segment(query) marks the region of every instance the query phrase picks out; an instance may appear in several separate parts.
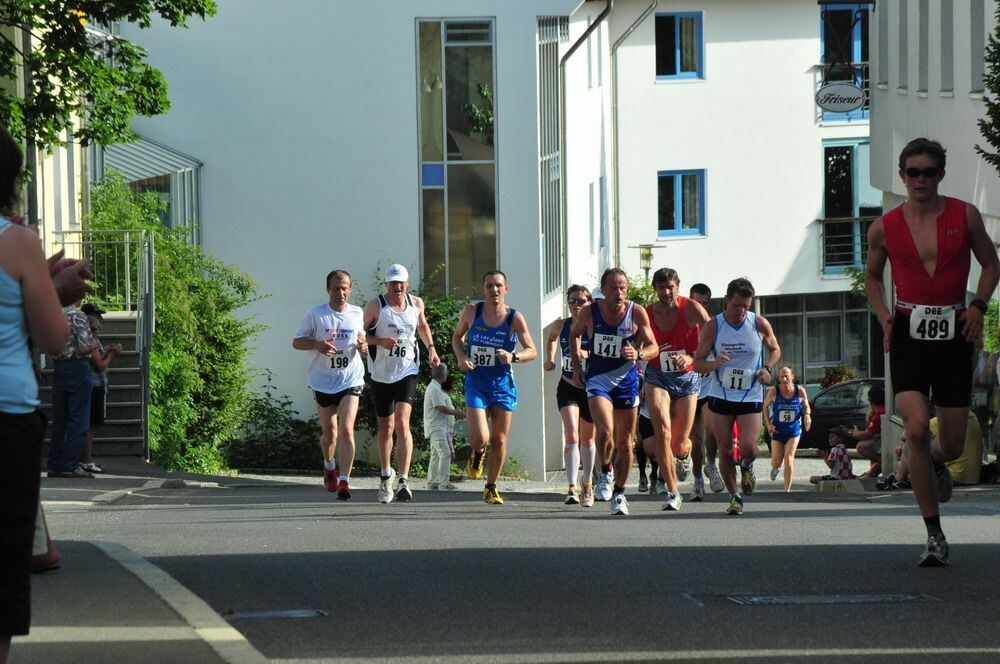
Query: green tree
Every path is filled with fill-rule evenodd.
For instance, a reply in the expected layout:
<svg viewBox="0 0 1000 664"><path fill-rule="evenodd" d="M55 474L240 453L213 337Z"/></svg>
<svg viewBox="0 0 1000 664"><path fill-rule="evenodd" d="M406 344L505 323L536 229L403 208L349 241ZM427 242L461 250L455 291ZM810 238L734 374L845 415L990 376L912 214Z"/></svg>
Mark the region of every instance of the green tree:
<svg viewBox="0 0 1000 664"><path fill-rule="evenodd" d="M215 14L215 0L0 0L0 26L9 30L0 30L0 77L16 80L19 69L23 67L26 90L24 98L0 88L0 121L15 135L42 148L62 142L61 134L72 126L77 117L81 126L74 131L75 138L84 144L95 143L105 145L134 139L129 123L134 115L152 116L168 111L167 84L161 72L145 62L147 51L130 41L92 27L127 22L146 29L157 16L175 27L183 27L192 15L203 19ZM25 47L27 41L11 37L17 30L31 35L32 48Z"/></svg>
<svg viewBox="0 0 1000 664"><path fill-rule="evenodd" d="M985 56L986 72L984 78L984 89L988 93L984 98L984 103L986 107L986 116L977 122L981 133L989 145L997 151L991 152L976 144L976 151L1000 173L1000 0L998 0L995 12L997 26L993 34L989 36Z"/></svg>
<svg viewBox="0 0 1000 664"><path fill-rule="evenodd" d="M152 339L150 365L149 433L151 452L155 461L168 469L210 473L225 468L222 446L240 434L250 409L249 388L255 374L249 363L249 344L261 326L237 315L238 310L259 298L254 282L245 273L208 255L189 242L189 229L168 229L161 224L158 213L163 204L155 193L134 194L119 174L113 172L91 191L91 208L85 222L93 230L145 230L155 236L155 299L156 332ZM106 275L97 274L96 299L108 299L104 292L120 292L122 288L99 281Z"/></svg>

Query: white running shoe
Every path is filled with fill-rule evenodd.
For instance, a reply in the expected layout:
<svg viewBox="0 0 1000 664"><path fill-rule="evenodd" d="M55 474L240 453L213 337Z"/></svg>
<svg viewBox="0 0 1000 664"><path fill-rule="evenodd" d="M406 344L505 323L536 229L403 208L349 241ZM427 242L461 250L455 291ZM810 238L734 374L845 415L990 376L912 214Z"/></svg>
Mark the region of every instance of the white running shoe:
<svg viewBox="0 0 1000 664"><path fill-rule="evenodd" d="M599 502L606 502L612 499L613 485L613 472L601 472L595 490L595 500Z"/></svg>
<svg viewBox="0 0 1000 664"><path fill-rule="evenodd" d="M711 490L716 493L721 492L724 488L724 483L716 464L710 464L705 466L704 470L709 479Z"/></svg>
<svg viewBox="0 0 1000 664"><path fill-rule="evenodd" d="M781 469L780 465L778 468L772 467L770 470L770 480L774 482L777 478Z"/></svg>
<svg viewBox="0 0 1000 664"><path fill-rule="evenodd" d="M390 475L387 477L383 477L380 479L380 483L377 495L378 502L386 504L392 502L395 497L392 488L392 484L395 477L395 471L390 468Z"/></svg>
<svg viewBox="0 0 1000 664"><path fill-rule="evenodd" d="M679 492L669 492L663 504L661 509L665 511L679 511L683 500Z"/></svg>
<svg viewBox="0 0 1000 664"><path fill-rule="evenodd" d="M664 481L660 480L656 482L655 495L667 495L668 491Z"/></svg>
<svg viewBox="0 0 1000 664"><path fill-rule="evenodd" d="M693 502L700 502L704 500L705 494L704 479L701 477L696 477L694 481L694 491L690 499Z"/></svg>
<svg viewBox="0 0 1000 664"><path fill-rule="evenodd" d="M612 497L610 504L611 510L611 514L614 516L629 516L629 511L628 502L624 494L625 493L618 493Z"/></svg>
<svg viewBox="0 0 1000 664"><path fill-rule="evenodd" d="M692 470L692 463L690 455L685 457L675 459L675 468L678 482L686 481L690 475Z"/></svg>

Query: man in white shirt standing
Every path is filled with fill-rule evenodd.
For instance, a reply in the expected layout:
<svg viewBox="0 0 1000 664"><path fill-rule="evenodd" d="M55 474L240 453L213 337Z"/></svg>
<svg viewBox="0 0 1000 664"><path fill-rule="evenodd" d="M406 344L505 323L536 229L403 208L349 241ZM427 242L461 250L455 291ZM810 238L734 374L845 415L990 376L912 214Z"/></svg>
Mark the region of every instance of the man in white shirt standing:
<svg viewBox="0 0 1000 664"><path fill-rule="evenodd" d="M449 481L451 464L454 459L454 444L453 440L455 419L465 420L465 410L455 409L449 394L451 381L446 364L440 364L433 369L432 380L428 385L424 395L423 415L424 432L430 442L430 458L427 471L428 490L436 490L441 488L456 489Z"/></svg>
<svg viewBox="0 0 1000 664"><path fill-rule="evenodd" d="M348 303L352 288L352 277L345 270L333 270L327 276L326 282L329 301L310 309L297 327L292 344L293 348L309 352L311 357L308 372L308 387L314 391L322 434L321 440L324 462L324 485L329 492L336 492L339 500L350 500L349 478L355 456L354 427L360 397L364 383L364 363L362 357L368 350L364 332L362 308ZM339 458L335 458L338 442L341 443Z"/></svg>

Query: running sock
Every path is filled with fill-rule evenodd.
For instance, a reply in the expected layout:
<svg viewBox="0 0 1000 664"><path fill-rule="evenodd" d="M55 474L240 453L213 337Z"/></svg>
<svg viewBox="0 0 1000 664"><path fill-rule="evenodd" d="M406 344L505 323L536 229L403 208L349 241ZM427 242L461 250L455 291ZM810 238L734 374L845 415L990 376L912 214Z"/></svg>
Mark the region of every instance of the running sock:
<svg viewBox="0 0 1000 664"><path fill-rule="evenodd" d="M579 454L582 465L582 474L585 479L585 483L590 485L593 474L596 452L596 447L592 445L590 446L580 446Z"/></svg>
<svg viewBox="0 0 1000 664"><path fill-rule="evenodd" d="M489 483L485 485L486 490L487 489L496 489L496 484L489 484Z"/></svg>
<svg viewBox="0 0 1000 664"><path fill-rule="evenodd" d="M324 460L324 469L331 471L336 470L336 460Z"/></svg>
<svg viewBox="0 0 1000 664"><path fill-rule="evenodd" d="M620 487L616 485L615 485L613 489L613 496L619 495L624 493L624 487Z"/></svg>
<svg viewBox="0 0 1000 664"><path fill-rule="evenodd" d="M936 534L943 533L941 526L939 514L931 517L924 517L924 522L928 532L928 536Z"/></svg>
<svg viewBox="0 0 1000 664"><path fill-rule="evenodd" d="M580 461L580 452L578 443L564 446L564 462L567 476L568 484L573 485L577 483L578 472Z"/></svg>
<svg viewBox="0 0 1000 664"><path fill-rule="evenodd" d="M347 475L342 474L340 475L339 476L339 481L346 482L350 479L349 478Z"/></svg>
<svg viewBox="0 0 1000 664"><path fill-rule="evenodd" d="M611 468L612 468L611 464L603 464L602 462L601 467L601 472L603 473L607 473L611 472Z"/></svg>
<svg viewBox="0 0 1000 664"><path fill-rule="evenodd" d="M391 475L391 468L383 468L380 472L380 477L383 479L388 479Z"/></svg>

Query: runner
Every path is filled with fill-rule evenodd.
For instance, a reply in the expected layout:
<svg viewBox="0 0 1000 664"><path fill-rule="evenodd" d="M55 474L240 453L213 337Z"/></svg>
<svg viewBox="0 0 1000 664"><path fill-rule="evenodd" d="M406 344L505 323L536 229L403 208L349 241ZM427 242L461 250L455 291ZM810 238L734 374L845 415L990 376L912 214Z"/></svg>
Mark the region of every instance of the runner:
<svg viewBox="0 0 1000 664"><path fill-rule="evenodd" d="M795 455L802 432L811 429L811 409L805 388L797 384L792 369L788 366L782 366L778 372L778 384L768 390L764 401L763 412L767 414L765 422L771 438L771 466L770 479L775 482L783 464L784 468L784 492L790 492L794 470Z"/></svg>
<svg viewBox="0 0 1000 664"><path fill-rule="evenodd" d="M677 480L685 481L691 470L691 442L689 438L695 415L700 384L699 375L692 370L693 354L698 345L700 327L709 320L709 316L699 303L679 295L680 283L676 270L661 267L653 275L652 284L659 301L646 308L655 342L658 346L657 354L649 361L645 371L645 396L656 436L656 455L659 465L659 473L666 485L667 493L662 509L675 511L680 509L682 502Z"/></svg>
<svg viewBox="0 0 1000 664"><path fill-rule="evenodd" d="M384 276L387 292L368 302L364 310L364 329L368 331L366 339L369 346L369 366L378 425L377 444L381 471L377 500L382 503L388 503L395 499L406 502L413 498L407 482L413 447L410 419L417 383L420 361L419 350L416 340L418 334L428 349L428 362L433 369L440 363L429 327L425 317L423 300L408 293L409 282L407 269L398 263L388 266ZM396 458L399 475L398 483L394 493L392 487L393 471L391 461L394 433Z"/></svg>
<svg viewBox="0 0 1000 664"><path fill-rule="evenodd" d="M720 446L720 462L723 480L730 494L730 501L726 514L736 515L743 514L743 497L736 484L735 466L732 451L733 440L732 433L734 421L738 427L742 492L751 494L757 484L753 469L761 426L763 391L762 385L770 382L774 371L772 367L780 359L780 348L769 323L761 316L749 311L755 294L752 284L743 277L729 282L724 302L724 311L703 326L695 359L695 371L712 371L708 393L709 397L710 425ZM714 353L714 360L706 359Z"/></svg>
<svg viewBox="0 0 1000 664"><path fill-rule="evenodd" d="M354 425L364 381L364 366L362 355L368 352L363 325L363 313L360 307L348 303L352 288L352 277L345 270L333 270L327 276L326 281L329 300L310 309L297 327L292 344L293 348L309 352L311 356L308 372L308 385L314 392L322 434L321 438L324 466L324 484L328 491L336 492L339 500L350 500L349 479L355 455ZM335 457L339 442L341 451Z"/></svg>
<svg viewBox="0 0 1000 664"><path fill-rule="evenodd" d="M452 338L452 346L460 369L466 373L465 392L469 441L472 453L467 463L467 473L471 480L482 477L484 456L489 446L489 467L483 495L486 504L504 504L495 485L504 464L512 412L517 409L517 390L513 377L511 364L530 361L538 356L523 315L504 303L509 289L507 278L503 272L494 269L483 276L484 301L468 305L463 310ZM514 351L518 341L523 349L519 352Z"/></svg>
<svg viewBox="0 0 1000 664"><path fill-rule="evenodd" d="M575 379L581 382L584 376L580 353L582 336L586 333L590 338L592 346L586 372L586 384L589 405L596 429L596 444L601 457L601 472L595 495L597 501L611 501L611 515L629 515L624 489L632 463L632 441L636 424L639 387L638 360L647 359L655 353L656 349L645 310L627 299L628 283L627 275L619 268L608 268L601 277L602 299L584 308L571 329L570 334ZM614 462L618 475L613 475L611 468L612 453L617 450Z"/></svg>
<svg viewBox="0 0 1000 664"><path fill-rule="evenodd" d="M565 439L564 462L569 486L565 501L566 505L581 504L586 508L594 505L592 478L595 461L594 428L584 386L575 382L569 343L569 332L583 307L593 301L589 289L580 285L572 285L567 292L567 301L570 317L553 322L547 341L544 371L553 371L556 367L555 359L557 347L561 354L561 375L555 396L563 425ZM585 335L581 341L584 365L590 349L590 338ZM577 491L577 481L581 460L583 473L582 493Z"/></svg>
<svg viewBox="0 0 1000 664"><path fill-rule="evenodd" d="M910 480L928 533L926 549L919 559L919 566L947 566L949 550L940 522L939 503L951 498L951 478L944 463L961 455L964 444L973 370L974 341L982 335L983 316L1000 277L1000 261L976 206L938 194L938 187L945 174L946 154L940 143L920 137L906 144L899 156L899 172L909 199L874 222L868 232L869 249L865 281L868 299L882 327L897 410L903 420L908 452ZM973 301L966 308L966 292L970 268L970 250L982 267ZM887 260L891 265L895 291L895 307L887 306L883 275ZM932 445L929 427L929 398L933 399L940 429L936 444Z"/></svg>
<svg viewBox="0 0 1000 664"><path fill-rule="evenodd" d="M707 405L708 397L707 392L712 377L710 372L700 373L699 395L696 407L695 419L691 430L693 470L694 474L694 489L690 500L695 502L704 500L704 480L703 473L708 476L712 491L717 493L723 490L724 484L716 463L717 453L717 445L713 432L708 424ZM711 290L705 283L697 283L692 286L689 292L689 298L699 303L707 312L710 306Z"/></svg>

